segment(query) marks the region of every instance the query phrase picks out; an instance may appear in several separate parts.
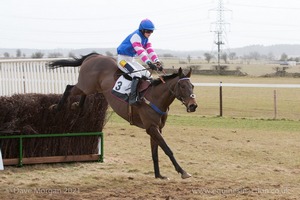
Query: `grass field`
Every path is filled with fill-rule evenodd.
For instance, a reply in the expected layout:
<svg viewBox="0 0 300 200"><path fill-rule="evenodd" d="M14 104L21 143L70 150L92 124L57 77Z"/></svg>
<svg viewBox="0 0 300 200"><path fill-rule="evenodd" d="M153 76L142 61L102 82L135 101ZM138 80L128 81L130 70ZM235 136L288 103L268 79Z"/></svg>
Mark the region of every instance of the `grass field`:
<svg viewBox="0 0 300 200"><path fill-rule="evenodd" d="M173 151L175 156L184 169L193 175L190 179L182 180L175 171L169 159L159 150L161 172L172 180L166 181L154 179L150 148L149 136L141 129L131 126L113 113L104 130L105 136L105 163L79 163L24 166L23 168L7 167L0 173L1 199L179 199L270 199L297 199L300 194L300 166L299 137L300 123L295 121L285 121L242 119L211 117L171 115L163 132L166 140Z"/></svg>
<svg viewBox="0 0 300 200"><path fill-rule="evenodd" d="M163 130L163 134L178 161L185 170L193 175L190 179L182 180L175 170L167 156L160 149L159 154L161 171L162 175L168 176L170 181L154 179L149 136L142 130L130 125L112 112L103 131L105 136L105 163L78 163L24 166L23 168L11 167L5 167L5 170L0 172L0 199L147 199L227 199L245 200L250 199L298 199L300 195L300 142L299 103L300 97L299 90L289 89L278 90L278 97L285 96L283 103L289 103L280 106L279 116L286 113L282 120L273 120L272 102L273 89L256 89L244 91L244 88L224 88L224 117L218 117L218 89L210 87L196 87L195 92L197 96L199 107L195 113L186 113L184 106L176 100L171 106L166 126ZM249 83L296 83L299 79L285 78L281 79L246 77L238 77L192 76L192 82L217 82L221 77L224 82Z"/></svg>
<svg viewBox="0 0 300 200"><path fill-rule="evenodd" d="M281 119L300 120L300 88L258 88L228 87L223 87L223 116L232 117L241 117L262 119L272 119L275 117L274 104L274 90L276 90L277 102L277 119ZM216 76L192 75L192 82L207 83L218 83L221 81L224 83L250 83L254 84L258 83L273 84L300 84L300 78L273 78L251 77ZM208 116L216 116L220 114L219 97L219 87L195 87L194 91L198 99L199 106L197 114ZM175 109L171 109L171 113L178 114L184 114L185 110ZM176 107L180 105L180 102L175 101L172 107Z"/></svg>

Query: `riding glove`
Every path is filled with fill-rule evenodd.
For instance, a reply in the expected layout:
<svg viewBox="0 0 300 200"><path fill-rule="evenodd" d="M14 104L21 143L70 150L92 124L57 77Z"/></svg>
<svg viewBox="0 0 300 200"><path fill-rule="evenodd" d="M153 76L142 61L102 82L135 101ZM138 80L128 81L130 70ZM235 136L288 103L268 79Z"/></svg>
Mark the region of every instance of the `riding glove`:
<svg viewBox="0 0 300 200"><path fill-rule="evenodd" d="M157 70L157 66L151 62L149 61L148 60L147 65L151 68L149 69L156 70Z"/></svg>

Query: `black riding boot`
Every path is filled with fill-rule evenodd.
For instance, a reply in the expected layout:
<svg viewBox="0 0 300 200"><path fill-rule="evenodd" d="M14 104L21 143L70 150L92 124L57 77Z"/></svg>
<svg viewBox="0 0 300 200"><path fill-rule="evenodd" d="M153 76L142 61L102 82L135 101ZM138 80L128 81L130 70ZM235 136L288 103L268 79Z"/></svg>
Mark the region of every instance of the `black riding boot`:
<svg viewBox="0 0 300 200"><path fill-rule="evenodd" d="M138 93L137 90L138 85L140 78L138 77L134 77L131 84L131 92L129 96L129 104L131 105L136 104L139 99Z"/></svg>

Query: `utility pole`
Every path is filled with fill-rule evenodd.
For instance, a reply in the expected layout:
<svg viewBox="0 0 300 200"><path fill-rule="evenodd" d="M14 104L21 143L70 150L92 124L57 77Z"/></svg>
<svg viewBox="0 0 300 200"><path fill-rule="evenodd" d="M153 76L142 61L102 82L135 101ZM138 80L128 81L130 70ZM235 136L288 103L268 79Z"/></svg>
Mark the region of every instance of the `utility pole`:
<svg viewBox="0 0 300 200"><path fill-rule="evenodd" d="M215 38L216 38L214 43L218 46L218 66L220 70L220 62L222 50L221 44L222 45L226 44L222 41L224 41L224 35L226 35L226 26L230 24L225 22L224 11L232 11L230 10L225 8L223 2L223 0L218 0L218 4L217 8L212 9L211 11L213 11L217 12L217 16L216 21L211 24L215 24L214 28L215 29L211 31L215 33Z"/></svg>

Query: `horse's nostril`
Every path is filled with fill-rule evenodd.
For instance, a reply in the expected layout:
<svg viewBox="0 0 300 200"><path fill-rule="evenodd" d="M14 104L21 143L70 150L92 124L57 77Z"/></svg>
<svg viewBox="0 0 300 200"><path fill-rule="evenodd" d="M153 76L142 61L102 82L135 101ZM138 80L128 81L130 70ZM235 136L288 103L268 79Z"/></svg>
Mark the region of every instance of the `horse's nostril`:
<svg viewBox="0 0 300 200"><path fill-rule="evenodd" d="M189 107L189 111L192 112L194 112L196 110L197 106L197 104L191 104Z"/></svg>

